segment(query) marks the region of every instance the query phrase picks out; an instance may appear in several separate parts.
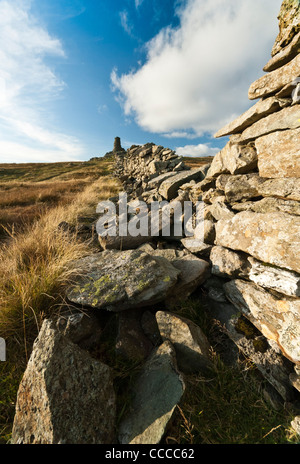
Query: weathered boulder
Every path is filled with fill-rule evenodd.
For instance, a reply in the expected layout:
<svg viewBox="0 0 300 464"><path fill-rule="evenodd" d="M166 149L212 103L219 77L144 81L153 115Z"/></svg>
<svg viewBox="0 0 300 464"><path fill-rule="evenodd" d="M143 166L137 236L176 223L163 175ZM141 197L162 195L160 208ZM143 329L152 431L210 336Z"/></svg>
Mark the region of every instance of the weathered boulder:
<svg viewBox="0 0 300 464"><path fill-rule="evenodd" d="M248 260L251 266L249 273L249 279L262 287L272 289L278 292L288 296L296 297L300 297L300 274L272 266L266 264L249 257Z"/></svg>
<svg viewBox="0 0 300 464"><path fill-rule="evenodd" d="M194 254L200 256L207 257L211 251L212 245L207 244L202 240L196 237L188 237L181 240L182 245L189 251Z"/></svg>
<svg viewBox="0 0 300 464"><path fill-rule="evenodd" d="M116 407L112 373L110 368L104 364L92 358L58 331L55 327L55 323L45 319L38 337L34 343L33 350L24 375L19 387L11 443L16 444L109 444L114 442Z"/></svg>
<svg viewBox="0 0 300 464"><path fill-rule="evenodd" d="M78 268L82 270L74 279L73 284L67 292L68 299L74 303L94 308L117 312L127 309L148 306L163 301L177 281L180 271L173 266L168 260L162 257L153 256L138 250L128 250L122 252L111 250L85 257L77 262Z"/></svg>
<svg viewBox="0 0 300 464"><path fill-rule="evenodd" d="M243 251L263 262L298 272L300 272L300 217L282 213L277 213L263 214L246 211L237 214L233 219L219 221L216 225L216 244L230 249Z"/></svg>
<svg viewBox="0 0 300 464"><path fill-rule="evenodd" d="M282 178L268 179L261 183L258 190L260 195L264 197L275 197L275 198L291 200L300 202L300 179L295 177L293 178Z"/></svg>
<svg viewBox="0 0 300 464"><path fill-rule="evenodd" d="M245 145L234 144L230 141L214 158L210 167L207 174L208 177L213 177L228 173L233 174L242 174L250 172L257 167L257 157L256 150L253 144Z"/></svg>
<svg viewBox="0 0 300 464"><path fill-rule="evenodd" d="M261 185L265 183L265 179L260 177L258 174L247 174L245 175L238 175L229 177L225 185L225 194L227 202L236 202L241 200L257 198L261 196Z"/></svg>
<svg viewBox="0 0 300 464"><path fill-rule="evenodd" d="M177 363L179 370L187 374L191 374L199 372L205 372L212 366L210 358L211 354L211 347L203 331L193 322L174 313L162 311L158 311L156 314L156 318L159 330L163 341L170 341L175 348Z"/></svg>
<svg viewBox="0 0 300 464"><path fill-rule="evenodd" d="M170 342L165 342L157 348L146 362L136 382L132 388L132 400L129 409L119 427L118 437L121 444L158 444L163 437L172 418L176 406L180 401L185 390L185 385L183 379L177 369L175 351Z"/></svg>
<svg viewBox="0 0 300 464"><path fill-rule="evenodd" d="M267 339L276 343L287 358L295 364L300 364L300 299L288 298L278 294L276 296L255 284L241 280L234 280L224 284L224 287L227 297L258 329Z"/></svg>
<svg viewBox="0 0 300 464"><path fill-rule="evenodd" d="M294 178L300 177L300 129L290 130L274 132L259 138L255 142L258 155L258 165L260 176L267 178L281 178L285 177ZM300 116L299 118L299 125L300 123Z"/></svg>
<svg viewBox="0 0 300 464"><path fill-rule="evenodd" d="M291 100L286 100L275 97L271 97L266 99L262 99L259 101L248 110L232 122L231 122L215 134L216 138L224 136L243 132L247 128L261 119L269 115L278 111L282 108L286 106Z"/></svg>
<svg viewBox="0 0 300 464"><path fill-rule="evenodd" d="M297 55L294 59L287 64L263 76L252 84L250 87L248 95L250 100L268 96L282 89L285 85L289 84L293 81L300 76L300 55Z"/></svg>
<svg viewBox="0 0 300 464"><path fill-rule="evenodd" d="M248 257L245 253L239 252L235 252L227 248L220 246L213 247L210 255L210 259L212 266L211 270L212 274L220 277L228 278L247 277L250 269L250 265L248 261Z"/></svg>

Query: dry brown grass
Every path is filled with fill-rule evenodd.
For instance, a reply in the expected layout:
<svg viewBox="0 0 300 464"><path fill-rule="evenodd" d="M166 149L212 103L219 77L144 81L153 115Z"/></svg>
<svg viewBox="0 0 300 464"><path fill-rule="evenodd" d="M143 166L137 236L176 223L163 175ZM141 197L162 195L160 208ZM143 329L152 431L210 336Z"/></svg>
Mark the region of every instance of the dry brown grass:
<svg viewBox="0 0 300 464"><path fill-rule="evenodd" d="M47 211L40 219L21 233L13 233L8 244L2 246L0 258L0 333L3 338L15 337L27 350L27 335L33 330L34 337L44 316L48 314L61 302L62 289L73 271L72 262L89 251L87 244L77 240L76 235L58 228L59 224L64 221L75 224L78 216L93 213L98 202L116 194L119 189L117 182L113 179L102 178L87 187L75 197L73 201L67 205L60 205Z"/></svg>

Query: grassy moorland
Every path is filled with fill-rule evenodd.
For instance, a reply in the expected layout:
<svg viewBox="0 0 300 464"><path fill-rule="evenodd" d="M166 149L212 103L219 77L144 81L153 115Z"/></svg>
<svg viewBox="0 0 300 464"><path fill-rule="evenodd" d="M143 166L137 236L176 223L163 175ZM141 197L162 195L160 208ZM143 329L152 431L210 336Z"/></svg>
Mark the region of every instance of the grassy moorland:
<svg viewBox="0 0 300 464"><path fill-rule="evenodd" d="M0 443L8 443L11 432L18 386L26 367L33 343L44 318L65 308L64 290L74 270L72 263L79 257L91 252L91 245L86 243L75 234L57 226L64 221L76 226L79 217L93 214L98 201L116 195L120 188L118 182L110 176L111 162L104 160L82 163L66 163L15 165L0 165L0 220L2 237L6 238L0 246L0 334L7 342L7 362L0 364ZM225 365L221 360L217 348L221 340L199 305L199 301L194 297L183 303L178 309L179 313L193 320L201 326L214 348L214 368L211 378L205 379L200 376L189 376L186 380L187 387L185 397L180 407L176 411L175 420L165 439L166 444L208 443L212 444L241 443L295 443L296 439L289 427L290 416L287 410L273 410L263 399L262 390L263 381L257 375L256 368L243 361L235 367ZM119 397L118 409L119 419L128 402L128 390L140 367L122 362L116 357L112 338L105 341L107 350L102 356L114 369L116 390ZM208 160L191 158L184 161L192 167L206 164Z"/></svg>

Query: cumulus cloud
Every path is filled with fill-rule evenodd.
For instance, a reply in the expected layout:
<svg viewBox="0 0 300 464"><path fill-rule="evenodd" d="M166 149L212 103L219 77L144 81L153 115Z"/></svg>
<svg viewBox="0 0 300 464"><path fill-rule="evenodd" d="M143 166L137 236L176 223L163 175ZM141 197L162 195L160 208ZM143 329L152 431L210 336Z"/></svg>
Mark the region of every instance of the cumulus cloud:
<svg viewBox="0 0 300 464"><path fill-rule="evenodd" d="M200 144L196 145L186 145L182 147L179 147L175 148L176 153L181 156L198 157L213 156L217 154L220 150L217 148L212 147L208 144Z"/></svg>
<svg viewBox="0 0 300 464"><path fill-rule="evenodd" d="M53 159L75 159L80 156L81 150L78 140L71 136L62 134L53 127L47 112L47 105L55 98L59 96L66 85L45 62L45 57L52 56L65 59L65 53L61 43L57 38L51 37L47 30L38 23L37 19L31 16L30 12L31 0L0 0L0 130L1 134L0 153L1 162L23 160L49 161Z"/></svg>
<svg viewBox="0 0 300 464"><path fill-rule="evenodd" d="M205 0L187 0L178 10L180 24L178 28L166 27L147 44L147 56L145 62L138 70L120 76L116 70L112 70L111 79L126 116L132 115L139 126L148 131L156 133L188 132L199 136L211 134L244 111L251 105L246 96L250 83L262 74L261 68L269 58L272 45L278 32L278 28L276 18L280 8L281 0L216 0L212 2Z"/></svg>

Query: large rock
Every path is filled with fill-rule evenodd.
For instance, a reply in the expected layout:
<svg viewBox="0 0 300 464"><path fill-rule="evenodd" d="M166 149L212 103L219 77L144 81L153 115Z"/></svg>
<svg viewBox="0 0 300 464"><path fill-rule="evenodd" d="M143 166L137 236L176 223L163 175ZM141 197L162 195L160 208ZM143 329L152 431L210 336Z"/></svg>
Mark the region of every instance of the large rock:
<svg viewBox="0 0 300 464"><path fill-rule="evenodd" d="M273 71L286 64L294 58L300 53L300 31L292 40L290 44L285 47L281 50L274 56L268 62L263 69L265 72L269 72Z"/></svg>
<svg viewBox="0 0 300 464"><path fill-rule="evenodd" d="M273 294L267 291L255 284L240 280L234 280L224 284L224 287L227 297L258 329L267 339L276 343L287 358L294 363L300 364L300 299L289 298Z"/></svg>
<svg viewBox="0 0 300 464"><path fill-rule="evenodd" d="M242 174L250 172L257 167L257 157L256 150L254 145L241 145L235 144L228 142L226 146L215 156L209 169L207 175L209 177L215 177L221 174Z"/></svg>
<svg viewBox="0 0 300 464"><path fill-rule="evenodd" d="M33 350L24 375L19 387L11 443L16 444L111 444L114 439L116 408L112 373L110 368L104 364L91 358L88 354L70 341L56 329L53 322L46 320L43 324L39 335L33 346Z"/></svg>
<svg viewBox="0 0 300 464"><path fill-rule="evenodd" d="M266 264L249 257L248 259L251 266L249 274L249 279L255 283L265 288L271 289L288 296L295 297L300 297L300 275L294 272L288 271L272 266Z"/></svg>
<svg viewBox="0 0 300 464"><path fill-rule="evenodd" d="M165 342L157 348L146 362L136 382L132 388L132 400L128 411L124 418L120 423L118 436L120 444L158 444L162 439L173 416L176 406L180 401L185 389L185 384L180 374L177 370L175 351L170 342Z"/></svg>
<svg viewBox="0 0 300 464"><path fill-rule="evenodd" d="M283 131L289 129L296 129L300 127L300 105L295 105L281 110L262 119L255 123L244 131L241 135L233 135L230 140L237 143L246 142L271 133L278 131Z"/></svg>
<svg viewBox="0 0 300 464"><path fill-rule="evenodd" d="M276 70L263 76L252 84L250 87L248 95L250 100L268 96L280 90L286 85L290 83L300 76L300 55L297 55L294 59L287 64Z"/></svg>
<svg viewBox="0 0 300 464"><path fill-rule="evenodd" d="M180 272L176 286L172 288L167 298L167 303L170 304L176 302L180 299L186 298L192 294L210 275L210 266L206 261L195 256L191 253L187 253L171 249L164 249L162 250L158 249L150 253L154 256L160 256L169 260L172 265Z"/></svg>
<svg viewBox="0 0 300 464"><path fill-rule="evenodd" d="M229 249L219 246L215 246L212 250L210 256L212 267L211 274L221 277L228 278L247 277L249 273L250 267L247 257L244 253L239 252L235 252Z"/></svg>
<svg viewBox="0 0 300 464"><path fill-rule="evenodd" d="M187 319L172 313L163 311L158 311L156 314L156 318L162 339L170 341L175 348L177 363L179 370L187 374L191 374L199 372L206 372L212 365L210 360L211 352L211 347L204 333L198 326L191 321Z"/></svg>
<svg viewBox="0 0 300 464"><path fill-rule="evenodd" d="M192 169L188 171L184 171L171 177L167 179L160 185L159 190L159 194L165 199L169 201L173 199L177 196L177 192L180 186L189 182L193 180L200 181L204 179L205 175L203 172L203 168L199 168L195 169Z"/></svg>
<svg viewBox="0 0 300 464"><path fill-rule="evenodd" d="M280 131L258 138L255 143L258 155L258 165L260 176L267 178L300 177L300 129L294 130Z"/></svg>
<svg viewBox="0 0 300 464"><path fill-rule="evenodd" d="M281 212L300 216L300 202L291 200L279 199L280 198L267 197L257 201L253 201L241 203L237 203L232 205L231 206L234 211L250 211L260 213L264 213Z"/></svg>
<svg viewBox="0 0 300 464"><path fill-rule="evenodd" d="M240 212L233 219L219 221L216 225L216 244L230 249L243 251L251 255L262 262L268 263L300 273L300 217L282 213L276 213L264 214L249 212Z"/></svg>
<svg viewBox="0 0 300 464"><path fill-rule="evenodd" d="M259 197L272 197L289 200L300 201L300 178L281 178L269 179L260 177L258 174L248 174L246 175L228 176L224 189L227 202L234 203L242 200L259 199Z"/></svg>
<svg viewBox="0 0 300 464"><path fill-rule="evenodd" d="M85 257L76 263L81 272L74 278L74 282L67 292L68 299L77 304L99 309L103 308L107 310L117 312L127 309L148 306L164 300L177 281L180 271L170 264L168 260L162 257L153 256L138 250L129 250L121 252L112 250Z"/></svg>
<svg viewBox="0 0 300 464"><path fill-rule="evenodd" d="M269 115L278 111L289 103L287 100L280 99L276 97L271 97L266 99L262 99L254 105L248 110L232 122L231 122L215 134L216 138L224 136L243 132L247 128L261 119Z"/></svg>
<svg viewBox="0 0 300 464"><path fill-rule="evenodd" d="M300 30L300 5L299 0L284 0L281 7L278 18L279 20L279 32L272 50L272 56L274 56L290 43L293 38Z"/></svg>

